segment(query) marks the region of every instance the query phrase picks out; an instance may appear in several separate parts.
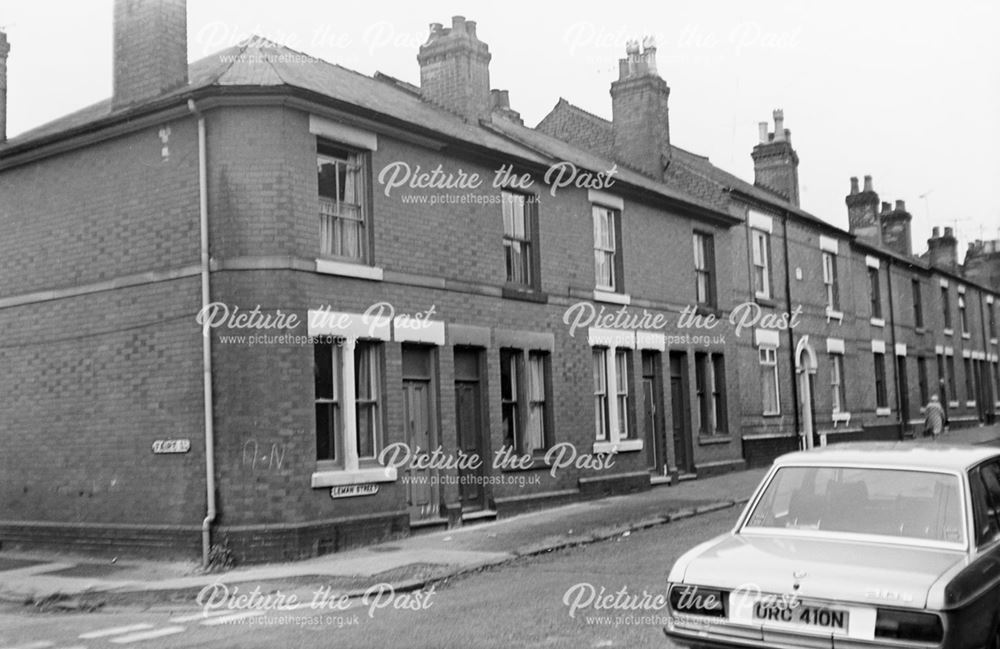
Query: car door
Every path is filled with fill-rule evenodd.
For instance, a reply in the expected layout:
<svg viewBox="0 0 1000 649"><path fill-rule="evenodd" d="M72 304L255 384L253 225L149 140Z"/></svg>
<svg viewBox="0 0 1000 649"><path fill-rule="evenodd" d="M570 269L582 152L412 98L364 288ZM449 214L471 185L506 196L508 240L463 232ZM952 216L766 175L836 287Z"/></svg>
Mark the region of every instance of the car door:
<svg viewBox="0 0 1000 649"><path fill-rule="evenodd" d="M957 601L957 628L962 629L960 647L977 648L985 646L997 629L1000 618L998 607L1000 600L1000 461L991 460L971 470L968 475L973 514L973 543L975 547L972 562L949 585L948 590L953 593Z"/></svg>

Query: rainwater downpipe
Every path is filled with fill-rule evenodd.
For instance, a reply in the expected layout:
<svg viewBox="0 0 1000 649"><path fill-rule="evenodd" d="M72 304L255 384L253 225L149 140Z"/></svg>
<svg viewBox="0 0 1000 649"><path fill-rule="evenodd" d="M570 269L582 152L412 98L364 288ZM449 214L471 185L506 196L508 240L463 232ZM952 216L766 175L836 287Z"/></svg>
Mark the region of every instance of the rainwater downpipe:
<svg viewBox="0 0 1000 649"><path fill-rule="evenodd" d="M208 567L211 544L211 525L217 516L216 503L216 492L214 465L214 434L212 380L211 339L208 318L203 324L202 341L203 388L204 394L204 429L206 484L206 515L201 524L202 542L202 567ZM207 178L206 129L204 116L198 109L193 99L188 99L188 108L197 119L199 180L201 307L202 314L210 302L209 212L208 207Z"/></svg>

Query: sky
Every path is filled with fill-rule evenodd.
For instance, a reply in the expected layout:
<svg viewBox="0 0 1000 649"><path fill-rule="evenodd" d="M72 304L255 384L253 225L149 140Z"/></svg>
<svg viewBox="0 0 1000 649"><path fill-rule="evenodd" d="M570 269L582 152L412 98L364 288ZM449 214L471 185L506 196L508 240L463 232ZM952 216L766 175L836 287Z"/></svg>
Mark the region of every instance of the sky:
<svg viewBox="0 0 1000 649"><path fill-rule="evenodd" d="M378 71L418 83L417 49L427 39L429 22L450 24L453 14L477 21L479 37L491 47L491 87L510 90L511 105L532 127L563 97L590 112L611 118L610 86L627 39L656 38L658 70L669 86L671 143L708 157L716 164L752 182L751 150L758 140L758 124L781 107L799 159L801 205L814 215L847 229L845 199L851 176L872 175L881 201L904 200L913 217L914 250L922 252L933 225L955 227L961 258L970 239L1000 239L1000 37L1000 3L990 0L887 2L844 0L826 3L766 0L548 3L510 0L500 3L455 2L446 0L356 2L295 0L188 0L189 59L195 60L255 34L368 75ZM0 28L7 32L12 48L8 64L8 133L9 137L111 95L112 0L0 0Z"/></svg>

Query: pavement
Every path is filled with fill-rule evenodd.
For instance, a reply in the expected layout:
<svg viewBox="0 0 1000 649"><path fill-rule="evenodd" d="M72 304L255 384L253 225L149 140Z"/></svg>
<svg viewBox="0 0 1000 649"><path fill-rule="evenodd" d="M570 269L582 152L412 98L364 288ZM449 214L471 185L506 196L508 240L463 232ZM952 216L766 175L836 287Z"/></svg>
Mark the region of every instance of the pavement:
<svg viewBox="0 0 1000 649"><path fill-rule="evenodd" d="M294 562L239 567L223 572L204 572L194 563L135 560L104 560L90 556L6 551L0 552L0 600L50 610L93 610L106 605L149 605L196 601L198 593L217 584L240 587L246 593L259 586L261 594L297 588L315 590L317 584L353 598L378 584L390 584L398 593L529 556L614 538L639 530L744 504L767 470L755 469L669 485L659 485L640 493L590 500L453 529L420 534L360 549ZM955 430L941 437L940 443L982 444L1000 441L1000 425Z"/></svg>

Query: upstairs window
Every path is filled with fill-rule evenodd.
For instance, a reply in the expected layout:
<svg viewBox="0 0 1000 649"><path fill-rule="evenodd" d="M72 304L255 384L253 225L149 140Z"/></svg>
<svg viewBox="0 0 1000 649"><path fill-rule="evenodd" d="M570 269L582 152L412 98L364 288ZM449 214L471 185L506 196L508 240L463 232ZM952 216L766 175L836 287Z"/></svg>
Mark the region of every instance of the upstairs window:
<svg viewBox="0 0 1000 649"><path fill-rule="evenodd" d="M837 256L830 252L822 252L823 274L823 279L825 291L826 305L829 310L834 311L839 311L840 307L839 300L839 290L837 276Z"/></svg>
<svg viewBox="0 0 1000 649"><path fill-rule="evenodd" d="M502 191L501 196L501 204L503 223L503 242L505 261L506 283L525 288L534 288L536 281L536 263L537 247L535 243L535 203L530 196L507 191Z"/></svg>
<svg viewBox="0 0 1000 649"><path fill-rule="evenodd" d="M958 308L961 331L963 335L968 336L969 334L968 321L965 296L964 294L958 294Z"/></svg>
<svg viewBox="0 0 1000 649"><path fill-rule="evenodd" d="M952 320L950 306L950 297L948 287L943 286L941 289L941 305L943 316L944 328L949 330L952 329Z"/></svg>
<svg viewBox="0 0 1000 649"><path fill-rule="evenodd" d="M874 267L869 267L868 270L870 289L870 305L872 318L882 318L881 298L879 276L879 269Z"/></svg>
<svg viewBox="0 0 1000 649"><path fill-rule="evenodd" d="M367 258L368 239L366 224L367 184L366 180L367 158L365 154L333 146L321 144L318 148L319 228L321 254L364 263Z"/></svg>
<svg viewBox="0 0 1000 649"><path fill-rule="evenodd" d="M924 321L922 303L922 290L920 280L914 279L911 283L913 309L914 325L919 328L924 327Z"/></svg>
<svg viewBox="0 0 1000 649"><path fill-rule="evenodd" d="M714 243L712 235L695 231L693 238L693 244L695 279L695 295L697 304L710 307L714 307L716 303L715 288L715 277Z"/></svg>
<svg viewBox="0 0 1000 649"><path fill-rule="evenodd" d="M620 238L620 212L614 209L594 204L592 208L593 218L594 252L595 260L595 285L598 290L617 292L622 292L621 271L621 260L618 242Z"/></svg>
<svg viewBox="0 0 1000 649"><path fill-rule="evenodd" d="M770 250L770 236L766 231L751 229L752 256L754 275L754 289L756 297L768 299L771 295Z"/></svg>

